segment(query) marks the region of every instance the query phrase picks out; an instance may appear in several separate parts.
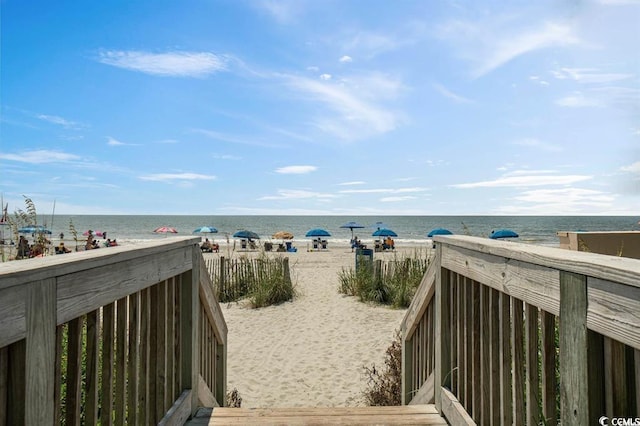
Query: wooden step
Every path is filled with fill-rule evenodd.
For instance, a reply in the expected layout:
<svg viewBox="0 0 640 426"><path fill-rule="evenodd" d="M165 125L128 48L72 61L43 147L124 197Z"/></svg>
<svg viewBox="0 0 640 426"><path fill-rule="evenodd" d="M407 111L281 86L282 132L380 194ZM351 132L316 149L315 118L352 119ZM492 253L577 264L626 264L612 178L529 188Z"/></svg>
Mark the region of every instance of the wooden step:
<svg viewBox="0 0 640 426"><path fill-rule="evenodd" d="M214 408L212 412L204 413L186 424L193 425L316 425L320 424L359 425L447 425L446 421L442 418L432 404L421 405L382 407L337 407L315 408L230 408L222 407Z"/></svg>

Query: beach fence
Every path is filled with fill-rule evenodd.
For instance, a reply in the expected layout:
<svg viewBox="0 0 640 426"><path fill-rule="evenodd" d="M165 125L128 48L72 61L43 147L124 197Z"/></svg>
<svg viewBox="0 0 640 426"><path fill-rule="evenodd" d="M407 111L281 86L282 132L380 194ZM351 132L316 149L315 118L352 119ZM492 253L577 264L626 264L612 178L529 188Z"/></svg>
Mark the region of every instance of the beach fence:
<svg viewBox="0 0 640 426"><path fill-rule="evenodd" d="M226 384L226 343L227 329L199 248L200 238L180 237L173 239L85 252L5 263L0 266L0 425L81 424L183 424L199 406L216 406L225 404Z"/></svg>
<svg viewBox="0 0 640 426"><path fill-rule="evenodd" d="M436 237L436 254L402 322L403 378L403 404L434 403L439 412L452 424L513 425L561 424L566 425L611 424L612 419L632 419L640 417L640 260L465 236Z"/></svg>
<svg viewBox="0 0 640 426"><path fill-rule="evenodd" d="M244 298L254 291L260 283L282 280L291 284L291 275L288 257L277 257L269 258L265 257L251 258L247 257L233 258L227 258L221 256L218 258L206 259L206 268L210 278L213 283L217 300L221 303L231 302Z"/></svg>

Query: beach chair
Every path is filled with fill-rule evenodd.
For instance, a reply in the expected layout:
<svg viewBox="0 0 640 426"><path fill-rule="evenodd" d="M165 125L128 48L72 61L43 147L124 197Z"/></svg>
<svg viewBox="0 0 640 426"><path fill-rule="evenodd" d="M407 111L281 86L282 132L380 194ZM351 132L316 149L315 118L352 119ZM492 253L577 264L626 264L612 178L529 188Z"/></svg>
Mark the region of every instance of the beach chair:
<svg viewBox="0 0 640 426"><path fill-rule="evenodd" d="M321 244L322 249L325 249L326 251L327 247L327 240L323 240L322 239Z"/></svg>
<svg viewBox="0 0 640 426"><path fill-rule="evenodd" d="M247 249L247 241L246 239L242 239L241 242L241 249Z"/></svg>
<svg viewBox="0 0 640 426"><path fill-rule="evenodd" d="M314 239L313 241L313 245L312 246L314 250L317 250L319 246L319 241L318 239Z"/></svg>
<svg viewBox="0 0 640 426"><path fill-rule="evenodd" d="M284 244L286 244L286 251L289 252L297 252L297 248L292 246L292 242L288 241Z"/></svg>

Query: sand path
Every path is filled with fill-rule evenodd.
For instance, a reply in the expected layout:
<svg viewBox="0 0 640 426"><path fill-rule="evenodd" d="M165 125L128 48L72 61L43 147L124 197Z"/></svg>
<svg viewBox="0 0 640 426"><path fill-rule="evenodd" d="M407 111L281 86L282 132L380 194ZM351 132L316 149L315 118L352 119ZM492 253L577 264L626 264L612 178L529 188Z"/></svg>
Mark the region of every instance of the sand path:
<svg viewBox="0 0 640 426"><path fill-rule="evenodd" d="M399 327L405 311L364 304L353 298L338 293L338 274L343 267L353 267L355 260L349 249L336 249L325 252L299 252L289 256L294 280L299 295L294 301L261 309L250 309L239 303L223 305L222 310L228 326L228 389L237 388L243 400L242 407L320 407L365 405L361 393L367 388L363 366L383 366L385 353Z"/></svg>

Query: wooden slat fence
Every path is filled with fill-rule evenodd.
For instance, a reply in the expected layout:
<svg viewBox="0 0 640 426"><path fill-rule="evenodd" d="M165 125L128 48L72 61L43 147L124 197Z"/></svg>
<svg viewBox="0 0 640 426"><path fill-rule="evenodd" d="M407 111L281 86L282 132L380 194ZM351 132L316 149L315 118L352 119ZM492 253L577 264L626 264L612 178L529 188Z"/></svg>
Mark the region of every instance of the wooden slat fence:
<svg viewBox="0 0 640 426"><path fill-rule="evenodd" d="M403 344L405 367L403 382L406 403L417 397L423 401L432 401L451 424L477 423L482 425L597 424L600 417L640 418L640 261L630 259L469 237L436 237L438 244L436 260L428 272L403 322ZM424 373L422 360L426 357L435 361L433 371ZM425 339L422 324L431 322L435 333Z"/></svg>
<svg viewBox="0 0 640 426"><path fill-rule="evenodd" d="M288 258L274 257L266 258L249 258L245 257L228 259L223 256L218 257L220 258L206 259L206 269L215 289L215 294L220 303L235 301L247 296L253 290L255 285L265 281L272 280L274 276L287 278L291 276L289 262Z"/></svg>
<svg viewBox="0 0 640 426"><path fill-rule="evenodd" d="M146 424L183 423L204 400L217 399L222 403L225 389L226 328L206 274L201 273L203 264L197 238L177 238L172 241L153 242L134 247L119 247L47 258L3 263L0 267L0 425L83 424ZM212 396L203 392L199 383L204 372L208 389L214 389ZM196 325L206 332L206 346Z"/></svg>

